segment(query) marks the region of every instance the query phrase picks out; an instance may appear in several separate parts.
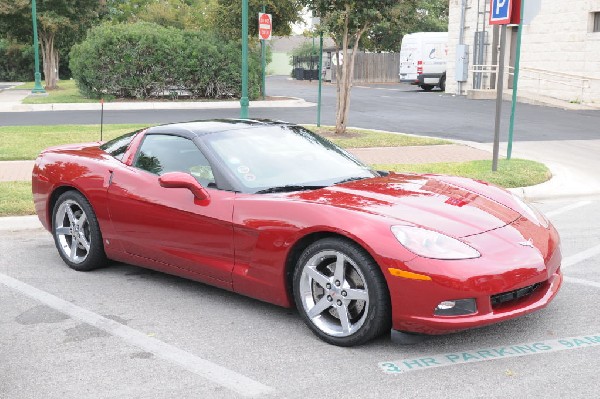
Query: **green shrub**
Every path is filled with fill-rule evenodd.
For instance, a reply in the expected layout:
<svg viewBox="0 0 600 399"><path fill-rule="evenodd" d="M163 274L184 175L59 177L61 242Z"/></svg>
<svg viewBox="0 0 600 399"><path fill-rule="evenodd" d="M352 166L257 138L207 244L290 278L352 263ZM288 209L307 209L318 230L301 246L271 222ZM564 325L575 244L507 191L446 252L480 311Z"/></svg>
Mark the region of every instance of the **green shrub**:
<svg viewBox="0 0 600 399"><path fill-rule="evenodd" d="M82 94L91 97L113 96L119 98L146 98L186 92L192 97L223 98L239 97L241 88L241 48L239 43L219 41L214 35L204 32L190 32L143 22L133 24L101 25L91 30L83 42L73 47L70 56L70 68ZM255 99L260 93L260 70L259 55L257 51L252 51L250 57L250 72L249 76L250 96Z"/></svg>
<svg viewBox="0 0 600 399"><path fill-rule="evenodd" d="M19 43L7 40L0 39L0 81L32 81L34 78L34 53L33 48L31 45Z"/></svg>

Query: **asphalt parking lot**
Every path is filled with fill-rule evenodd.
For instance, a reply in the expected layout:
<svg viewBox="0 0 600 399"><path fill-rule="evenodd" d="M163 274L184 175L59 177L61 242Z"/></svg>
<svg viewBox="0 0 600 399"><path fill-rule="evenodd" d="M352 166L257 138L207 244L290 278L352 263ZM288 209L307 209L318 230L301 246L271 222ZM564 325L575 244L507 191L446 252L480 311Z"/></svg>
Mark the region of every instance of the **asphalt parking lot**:
<svg viewBox="0 0 600 399"><path fill-rule="evenodd" d="M197 283L123 264L88 273L78 273L65 266L55 250L50 234L42 230L0 231L0 398L160 398L299 397L496 398L544 397L549 398L598 398L598 370L600 366L600 323L598 303L600 296L600 199L538 203L553 222L562 236L564 283L560 293L547 309L513 321L447 336L432 337L411 346L400 345L385 337L359 348L338 348L319 341L303 324L298 313Z"/></svg>

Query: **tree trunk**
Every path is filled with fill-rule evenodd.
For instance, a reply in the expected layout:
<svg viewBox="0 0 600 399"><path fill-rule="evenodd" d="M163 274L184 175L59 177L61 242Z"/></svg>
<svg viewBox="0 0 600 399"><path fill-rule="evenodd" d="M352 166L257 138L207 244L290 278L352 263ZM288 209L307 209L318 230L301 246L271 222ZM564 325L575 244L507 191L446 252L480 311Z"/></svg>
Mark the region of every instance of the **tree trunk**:
<svg viewBox="0 0 600 399"><path fill-rule="evenodd" d="M358 47L361 36L363 35L367 28L367 25L357 32L354 38L353 50L349 60L348 61L348 68L346 71L344 92L341 94L345 97L344 108L339 111L340 118L336 125L336 134L338 131L338 126L342 129L342 133L346 132L349 113L350 107L350 100L351 90L353 83L354 72L355 62L355 58L358 51Z"/></svg>
<svg viewBox="0 0 600 399"><path fill-rule="evenodd" d="M42 31L40 34L41 47L45 85L46 90L52 90L57 88L58 79L59 55L57 50L54 45L54 40L55 34L52 32L46 32Z"/></svg>
<svg viewBox="0 0 600 399"><path fill-rule="evenodd" d="M341 69L341 76L338 77L337 82L338 92L336 116L336 134L345 134L346 132L350 107L350 97L354 72L354 65L360 39L369 26L367 25L363 26L360 30L353 35L353 48L351 56L348 58L349 31L348 26L350 9L347 5L346 12L342 49L343 51L343 65Z"/></svg>
<svg viewBox="0 0 600 399"><path fill-rule="evenodd" d="M347 103L349 99L348 82L348 54L349 24L350 6L346 4L346 9L344 23L344 31L342 39L342 60L341 73L336 77L338 91L336 113L336 134L342 134L346 133L347 123ZM341 70L338 67L338 72Z"/></svg>

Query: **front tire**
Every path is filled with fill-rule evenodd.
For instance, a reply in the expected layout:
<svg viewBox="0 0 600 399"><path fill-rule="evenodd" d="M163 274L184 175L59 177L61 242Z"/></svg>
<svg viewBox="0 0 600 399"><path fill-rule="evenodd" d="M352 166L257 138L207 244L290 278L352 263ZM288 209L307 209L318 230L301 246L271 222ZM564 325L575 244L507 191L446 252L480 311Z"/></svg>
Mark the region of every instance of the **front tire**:
<svg viewBox="0 0 600 399"><path fill-rule="evenodd" d="M93 209L85 197L77 191L67 191L59 197L53 209L52 222L52 232L57 249L64 262L73 269L79 271L89 271L106 265L107 259L104 251L102 235Z"/></svg>
<svg viewBox="0 0 600 399"><path fill-rule="evenodd" d="M389 292L379 267L366 251L354 242L340 238L326 238L312 244L302 254L295 270L293 282L296 305L305 323L320 339L331 344L341 346L351 346L363 344L389 330L391 318Z"/></svg>
<svg viewBox="0 0 600 399"><path fill-rule="evenodd" d="M446 86L446 75L443 75L440 79L439 86L441 90L445 92Z"/></svg>

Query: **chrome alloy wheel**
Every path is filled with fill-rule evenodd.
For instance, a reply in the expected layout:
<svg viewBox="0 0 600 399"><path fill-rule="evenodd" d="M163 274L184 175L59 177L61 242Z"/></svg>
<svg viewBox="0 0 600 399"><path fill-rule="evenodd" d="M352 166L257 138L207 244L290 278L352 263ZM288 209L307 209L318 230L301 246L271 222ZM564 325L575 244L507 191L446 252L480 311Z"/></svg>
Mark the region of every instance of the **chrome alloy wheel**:
<svg viewBox="0 0 600 399"><path fill-rule="evenodd" d="M54 225L55 233L58 243L59 248L68 259L70 261L76 264L84 262L89 255L91 244L91 234L90 227L87 216L80 204L73 200L66 200L60 204L55 216Z"/></svg>
<svg viewBox="0 0 600 399"><path fill-rule="evenodd" d="M306 314L313 324L325 334L336 337L347 337L357 332L362 326L367 318L369 306L369 299L367 283L361 271L354 261L343 253L335 250L323 250L310 258L302 268L299 287L302 305Z"/></svg>

